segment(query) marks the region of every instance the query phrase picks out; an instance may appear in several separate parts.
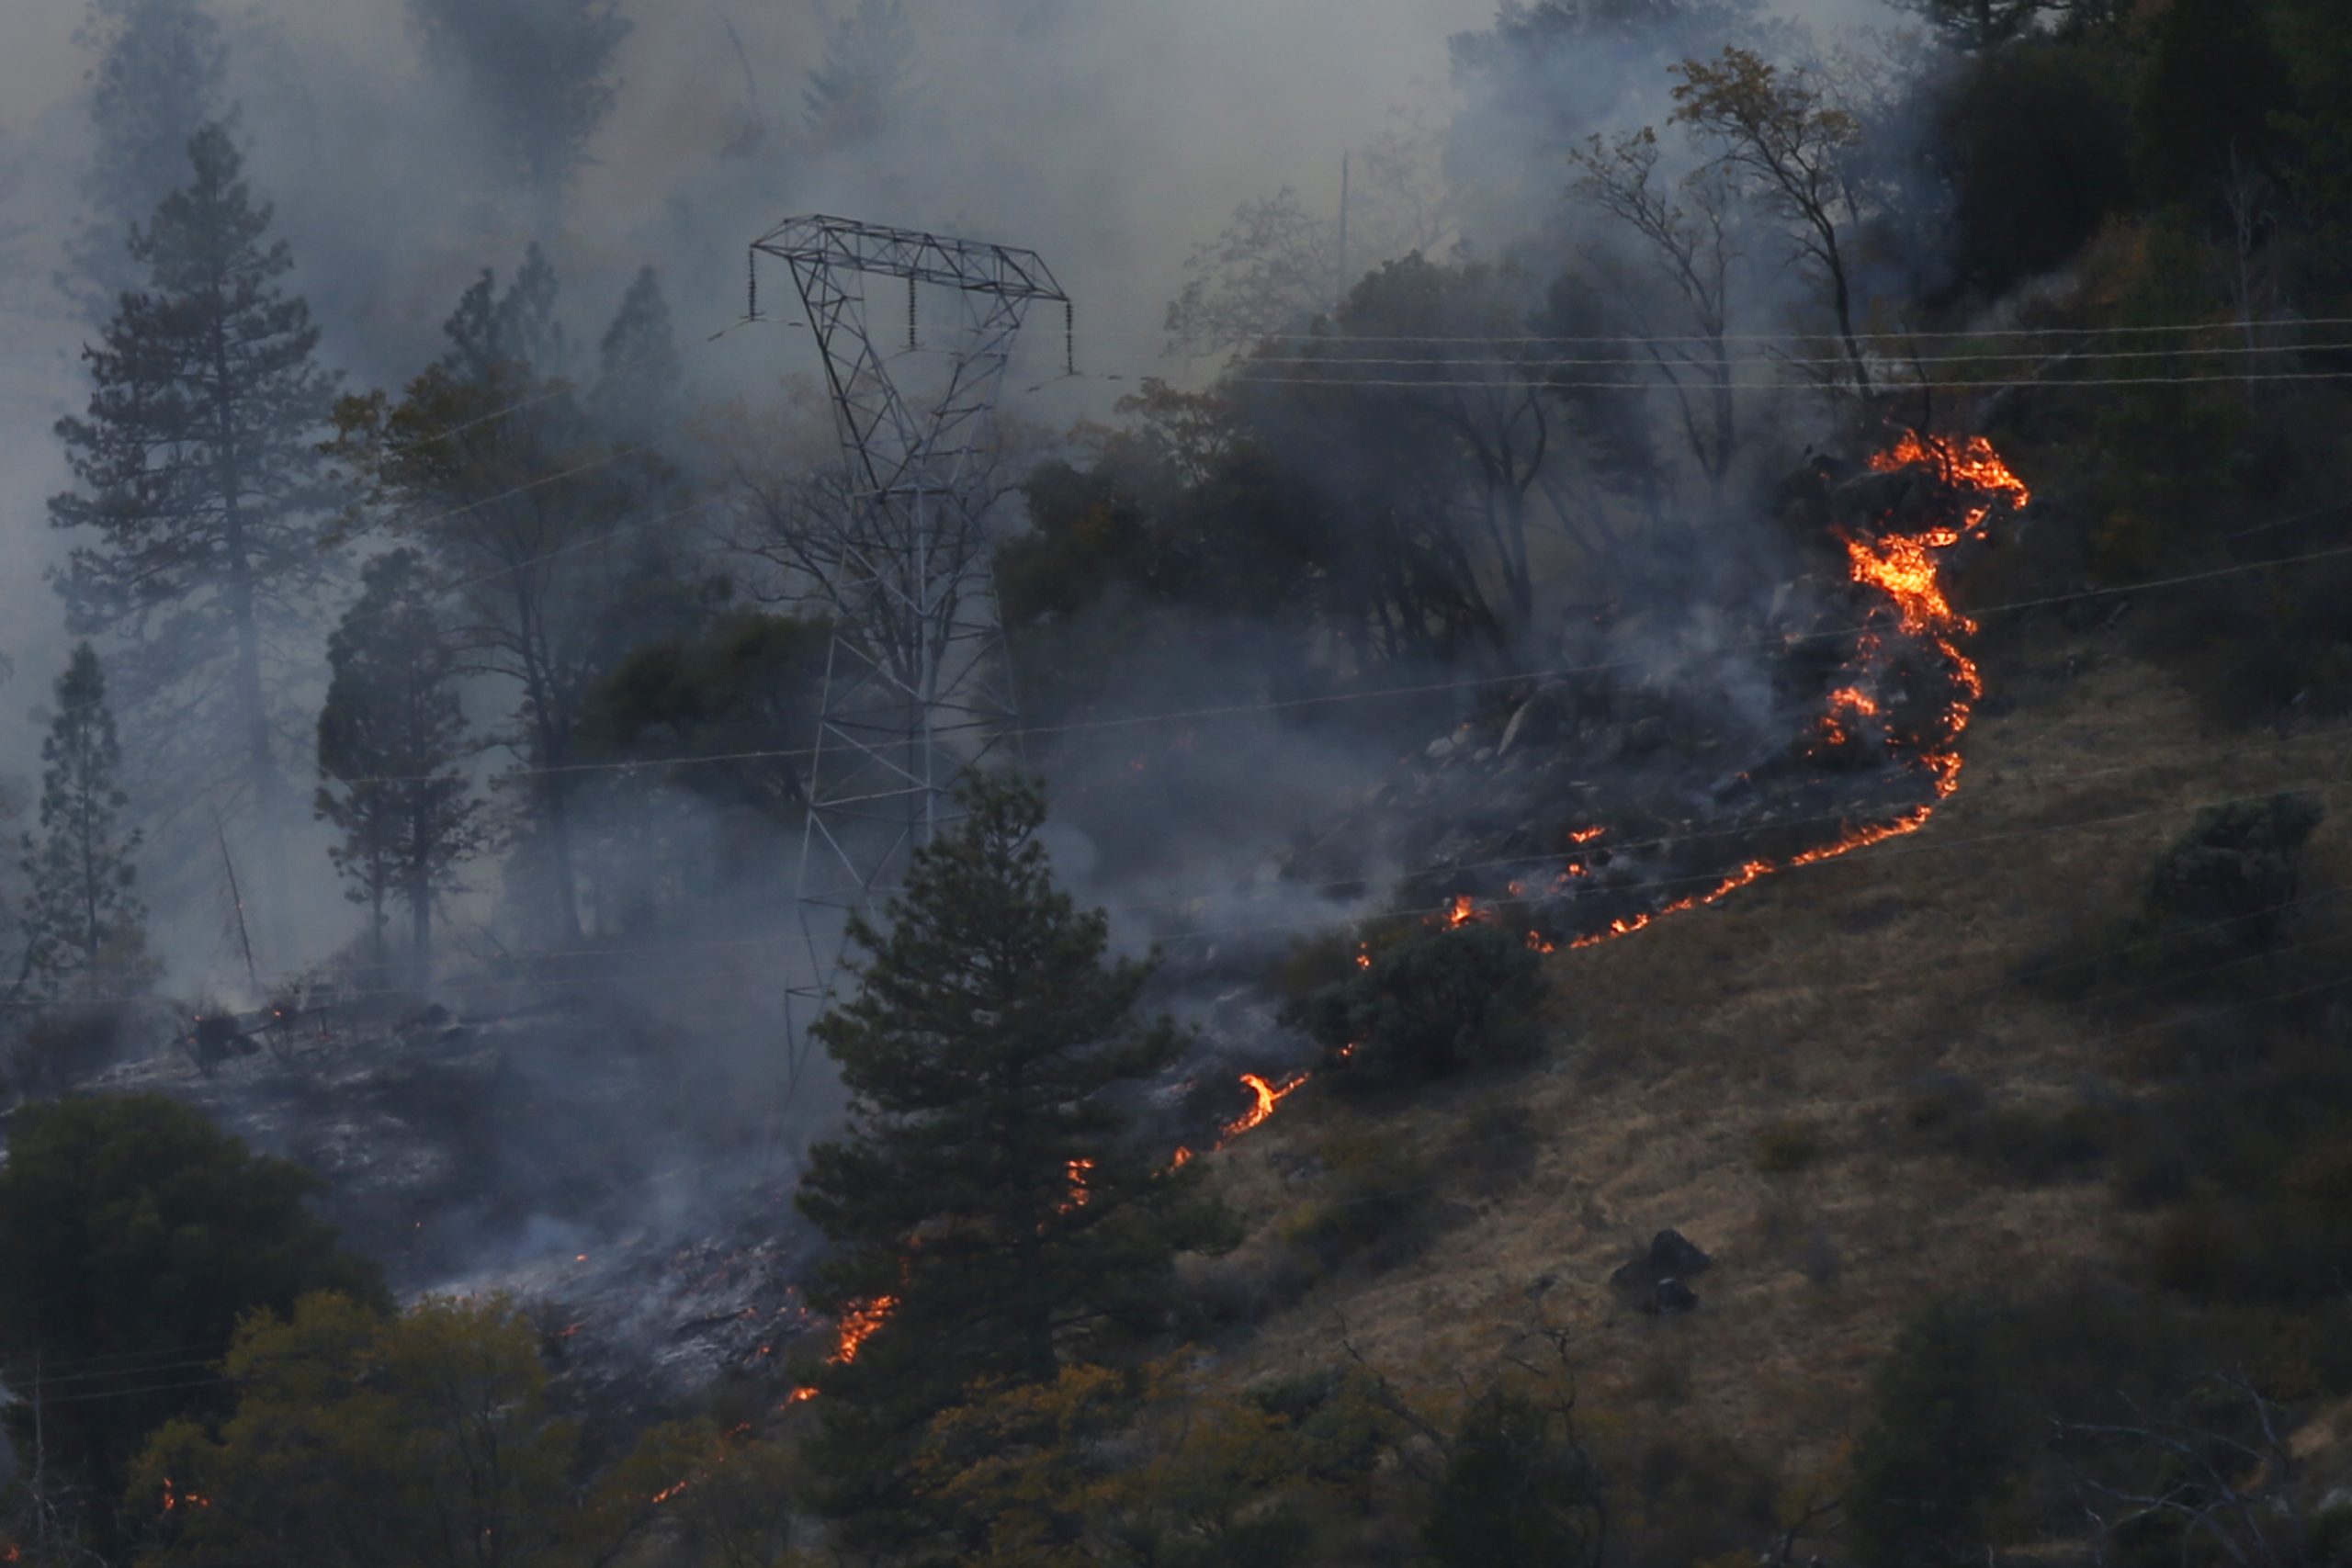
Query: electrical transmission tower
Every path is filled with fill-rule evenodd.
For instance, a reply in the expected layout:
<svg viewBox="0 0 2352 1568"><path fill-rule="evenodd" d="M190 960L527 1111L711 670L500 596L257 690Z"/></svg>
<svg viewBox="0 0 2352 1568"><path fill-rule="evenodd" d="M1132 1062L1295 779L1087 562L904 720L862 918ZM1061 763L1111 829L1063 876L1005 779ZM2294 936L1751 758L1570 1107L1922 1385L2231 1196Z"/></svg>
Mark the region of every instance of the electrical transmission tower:
<svg viewBox="0 0 2352 1568"><path fill-rule="evenodd" d="M785 261L821 355L849 478L844 504L797 543L811 597L831 619L831 637L808 790L797 891L811 973L788 992L804 1021L826 1005L839 971L847 915L875 912L897 885L911 850L935 833L953 809L949 796L960 776L1013 729L1015 713L981 514L990 500L990 418L1023 316L1039 300L1062 305L1067 345L1071 302L1035 252L814 215L787 220L752 245L752 314L756 315L759 257ZM897 334L869 315L868 285L877 280L904 280L907 350L917 348L920 300L952 295L958 315L945 337L944 378L918 396L899 385L882 338ZM786 1093L797 1083L807 1045L795 1035Z"/></svg>

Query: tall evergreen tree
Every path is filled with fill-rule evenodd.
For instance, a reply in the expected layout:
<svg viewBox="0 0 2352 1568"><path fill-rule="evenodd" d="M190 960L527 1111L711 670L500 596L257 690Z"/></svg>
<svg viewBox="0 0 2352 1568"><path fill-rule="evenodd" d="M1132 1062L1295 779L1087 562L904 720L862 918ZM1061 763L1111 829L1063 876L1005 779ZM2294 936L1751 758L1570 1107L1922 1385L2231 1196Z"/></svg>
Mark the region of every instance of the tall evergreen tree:
<svg viewBox="0 0 2352 1568"><path fill-rule="evenodd" d="M22 841L26 891L22 923L27 945L18 983L18 990L49 998L80 994L105 998L135 990L152 976L144 947L145 911L134 891L141 833L119 820L129 801L119 784L121 754L99 660L89 643L78 643L55 687L56 708L42 748L43 773L38 835L28 832Z"/></svg>
<svg viewBox="0 0 2352 1568"><path fill-rule="evenodd" d="M1051 1382L1070 1348L1163 1322L1176 1252L1218 1242L1222 1218L1194 1185L1198 1169L1170 1168L1166 1151L1136 1147L1115 1095L1176 1059L1184 1041L1166 1021L1142 1026L1131 1015L1151 966L1130 959L1105 964L1106 921L1057 888L1038 833L1046 817L1043 795L1030 783L974 778L960 794L965 818L914 854L886 933L857 918L850 934L870 956L858 970L859 992L815 1027L852 1096L848 1135L815 1150L797 1201L836 1246L809 1299L845 1320L881 1320L853 1359L826 1369L822 1464L835 1482L831 1506L853 1533L895 1530L906 1519L905 1445L929 1416L954 1404L975 1381Z"/></svg>
<svg viewBox="0 0 2352 1568"><path fill-rule="evenodd" d="M576 736L590 690L635 646L689 629L698 605L682 601L662 534L640 525L662 505L647 498L663 483L663 466L650 450L604 434L560 374L563 355L552 270L536 249L503 293L488 275L471 287L445 327L452 347L394 401L380 394L345 400L337 411L341 453L369 478L390 526L414 537L439 573L463 586L453 594L451 631L468 673L495 677L517 696L511 724L495 737L527 770L516 863L548 939L572 942L584 935L576 871Z"/></svg>
<svg viewBox="0 0 2352 1568"><path fill-rule="evenodd" d="M598 376L589 394L589 408L612 433L624 438L648 441L667 434L679 418L684 393L684 378L670 311L653 267L642 267L626 291L619 308L599 345Z"/></svg>
<svg viewBox="0 0 2352 1568"><path fill-rule="evenodd" d="M488 120L508 173L532 194L541 231L554 228L576 170L586 159L587 144L616 99L618 84L613 73L614 56L632 28L616 0L410 0L410 10L430 62L467 81Z"/></svg>
<svg viewBox="0 0 2352 1568"><path fill-rule="evenodd" d="M7 319L28 308L23 279L24 259L21 247L32 230L22 219L25 209L22 200L24 161L14 150L5 132L0 132L0 342L8 334Z"/></svg>
<svg viewBox="0 0 2352 1568"><path fill-rule="evenodd" d="M64 290L102 321L121 291L135 287L141 273L125 241L133 225L146 220L185 178L189 139L226 113L224 80L226 54L218 26L198 0L93 0L74 40L96 57L86 78L95 149L84 183L90 208L82 230L69 242Z"/></svg>
<svg viewBox="0 0 2352 1568"><path fill-rule="evenodd" d="M806 124L820 145L838 147L870 140L885 127L910 77L914 36L899 0L855 0L852 10L828 20L824 60L808 72L804 95Z"/></svg>
<svg viewBox="0 0 2352 1568"><path fill-rule="evenodd" d="M189 142L193 181L161 203L151 224L133 231L132 253L150 273L147 289L124 295L98 345L85 353L95 385L87 416L58 423L78 487L50 502L51 522L85 538L52 581L66 599L73 630L119 638L128 652L125 707L148 763L180 779L232 773L245 786L265 886L282 887L285 863L277 832L288 804L276 758L274 687L290 655L281 642L307 623L307 604L327 564L322 523L329 501L319 450L334 382L315 362L318 333L304 302L279 283L292 264L284 242L269 243L271 209L254 201L228 132L212 125Z"/></svg>
<svg viewBox="0 0 2352 1568"><path fill-rule="evenodd" d="M473 750L456 685L460 657L442 623L420 553L404 547L376 558L363 571L363 592L330 640L328 656L333 674L318 727L318 815L340 830L343 840L330 852L353 900L370 908L376 959L385 962L386 904L392 898L404 905L412 919L410 954L414 985L431 983L432 908L436 893L451 890L453 873L482 845L481 807L458 764Z"/></svg>
<svg viewBox="0 0 2352 1568"><path fill-rule="evenodd" d="M556 310L560 283L542 247L534 241L503 292L499 289L494 270L486 267L465 293L443 327L450 344L435 368L453 380L478 384L496 377L526 377L552 381L563 378L570 368L571 346Z"/></svg>

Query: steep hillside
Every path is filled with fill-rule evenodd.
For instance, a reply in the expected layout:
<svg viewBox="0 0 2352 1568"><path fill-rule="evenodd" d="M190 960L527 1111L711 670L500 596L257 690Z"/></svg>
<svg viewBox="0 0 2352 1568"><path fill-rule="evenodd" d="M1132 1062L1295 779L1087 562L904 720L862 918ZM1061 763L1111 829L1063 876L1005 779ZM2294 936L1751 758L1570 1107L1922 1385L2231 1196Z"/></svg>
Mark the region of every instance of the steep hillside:
<svg viewBox="0 0 2352 1568"><path fill-rule="evenodd" d="M2050 637L1987 662L1992 716L1972 734L1963 786L1918 835L1767 881L1619 942L1551 958L1550 1059L1538 1070L1446 1087L1415 1101L1357 1106L1307 1090L1222 1158L1228 1192L1259 1228L1227 1270L1283 1293L1319 1270L1313 1246L1329 1204L1378 1204L1407 1240L1370 1243L1236 1340L1227 1374L1243 1382L1328 1365L1349 1345L1402 1387L1440 1398L1485 1374L1539 1320L1572 1329L1589 1398L1626 1418L1723 1433L1784 1476L1825 1458L1862 1419L1866 1377L1908 1313L1955 1290L2030 1288L2087 1270L2132 1272L2145 1218L2118 1209L2096 1113L2143 1092L2145 1050L2158 1032L2117 991L2094 1009L2048 983L2124 944L2154 858L2207 805L2341 778L2352 734L2217 731L2177 686L2097 635ZM1647 1314L1610 1275L1670 1227L1713 1256L1689 1314ZM2326 824L2312 850L2322 862L2341 852L2341 828Z"/></svg>

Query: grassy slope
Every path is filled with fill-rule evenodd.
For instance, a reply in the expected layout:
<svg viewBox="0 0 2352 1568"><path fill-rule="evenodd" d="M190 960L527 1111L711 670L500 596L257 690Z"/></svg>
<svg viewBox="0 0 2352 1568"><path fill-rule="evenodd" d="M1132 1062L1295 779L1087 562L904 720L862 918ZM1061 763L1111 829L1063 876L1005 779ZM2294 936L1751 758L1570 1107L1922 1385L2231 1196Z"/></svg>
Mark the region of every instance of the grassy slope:
<svg viewBox="0 0 2352 1568"><path fill-rule="evenodd" d="M1558 1016L1553 1060L1531 1075L1446 1087L1405 1108L1356 1109L1307 1090L1220 1158L1232 1198L1263 1223L1250 1247L1273 1247L1283 1218L1331 1179L1284 1179L1283 1167L1333 1136L1375 1134L1402 1165L1417 1152L1438 1164L1436 1200L1463 1205L1425 1254L1382 1273L1346 1264L1236 1348L1230 1369L1241 1380L1329 1364L1341 1335L1403 1385L1439 1394L1484 1371L1539 1311L1576 1330L1593 1402L1627 1414L1670 1408L1730 1438L1784 1475L1827 1452L1856 1422L1867 1371L1907 1309L1968 1283L2019 1281L2114 1258L2132 1225L2098 1177L2023 1183L1943 1148L1909 1118L1927 1076L1962 1074L1986 1090L1992 1110L2063 1107L2087 1091L2132 1093L2132 1050L2147 1040L2018 982L2054 956L2116 946L2155 853L2204 802L2342 777L2352 749L2341 737L2216 730L2165 678L2125 660L2115 640L2044 638L1988 658L1990 686L2018 707L1972 730L1962 789L1919 835L1766 883L1622 942L1553 960ZM1614 1265L1664 1226L1676 1226L1715 1256L1693 1316L1653 1321L1621 1304L1605 1283ZM1520 1102L1531 1111L1541 1146L1523 1183L1482 1199L1462 1173L1480 1102ZM1815 1123L1822 1152L1806 1168L1774 1176L1757 1168L1758 1131L1784 1117ZM2324 865L2342 832L2331 819L2313 851ZM1546 1273L1559 1281L1532 1301L1528 1288Z"/></svg>

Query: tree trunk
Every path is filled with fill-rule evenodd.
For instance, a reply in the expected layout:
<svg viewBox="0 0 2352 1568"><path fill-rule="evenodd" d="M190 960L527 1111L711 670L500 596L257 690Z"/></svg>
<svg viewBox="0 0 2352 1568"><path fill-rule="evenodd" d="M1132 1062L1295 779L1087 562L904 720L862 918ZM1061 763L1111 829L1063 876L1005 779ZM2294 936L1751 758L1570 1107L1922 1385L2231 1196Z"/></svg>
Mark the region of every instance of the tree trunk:
<svg viewBox="0 0 2352 1568"><path fill-rule="evenodd" d="M413 986L421 994L430 989L433 974L432 931L432 891L428 878L421 868L413 864L409 871L403 896L410 908L412 925L411 967Z"/></svg>
<svg viewBox="0 0 2352 1568"><path fill-rule="evenodd" d="M236 464L237 425L229 393L232 372L224 332L216 324L212 335L214 439L217 443L215 479L222 504L222 542L230 611L237 640L233 696L237 722L244 728L249 782L252 787L255 854L263 904L256 911L266 950L282 958L287 933L281 916L287 901L288 871L279 828L283 801L272 751L262 678L254 580L242 507L243 479Z"/></svg>

